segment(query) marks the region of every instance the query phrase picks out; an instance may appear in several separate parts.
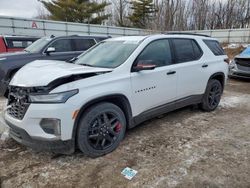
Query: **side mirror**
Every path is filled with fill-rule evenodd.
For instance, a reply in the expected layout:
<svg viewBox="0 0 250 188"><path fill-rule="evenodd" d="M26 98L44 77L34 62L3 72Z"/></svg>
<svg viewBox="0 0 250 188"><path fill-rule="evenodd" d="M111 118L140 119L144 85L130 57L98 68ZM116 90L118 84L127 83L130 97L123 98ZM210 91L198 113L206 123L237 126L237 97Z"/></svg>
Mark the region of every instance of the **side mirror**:
<svg viewBox="0 0 250 188"><path fill-rule="evenodd" d="M133 71L136 72L138 72L144 70L152 70L156 68L156 66L153 61L149 60L141 60L143 61L139 61L137 65L133 67Z"/></svg>
<svg viewBox="0 0 250 188"><path fill-rule="evenodd" d="M47 54L49 54L56 51L54 47L48 47L46 51Z"/></svg>

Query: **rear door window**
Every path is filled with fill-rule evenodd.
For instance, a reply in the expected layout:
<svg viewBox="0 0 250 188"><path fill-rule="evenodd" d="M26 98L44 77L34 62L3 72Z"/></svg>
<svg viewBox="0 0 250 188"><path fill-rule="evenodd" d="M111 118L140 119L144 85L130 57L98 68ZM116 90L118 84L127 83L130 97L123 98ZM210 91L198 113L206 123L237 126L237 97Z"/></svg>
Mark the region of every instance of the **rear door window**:
<svg viewBox="0 0 250 188"><path fill-rule="evenodd" d="M202 55L203 53L201 49L196 42L192 39L185 39L179 38L181 39L172 39L174 47L175 53L175 61L176 63L180 63L192 61L198 60Z"/></svg>
<svg viewBox="0 0 250 188"><path fill-rule="evenodd" d="M74 39L75 49L75 51L85 51L89 49L91 47L96 44L94 40L95 39Z"/></svg>
<svg viewBox="0 0 250 188"><path fill-rule="evenodd" d="M209 48L213 53L215 56L225 55L225 53L221 46L220 45L218 41L214 40L203 40L204 42Z"/></svg>

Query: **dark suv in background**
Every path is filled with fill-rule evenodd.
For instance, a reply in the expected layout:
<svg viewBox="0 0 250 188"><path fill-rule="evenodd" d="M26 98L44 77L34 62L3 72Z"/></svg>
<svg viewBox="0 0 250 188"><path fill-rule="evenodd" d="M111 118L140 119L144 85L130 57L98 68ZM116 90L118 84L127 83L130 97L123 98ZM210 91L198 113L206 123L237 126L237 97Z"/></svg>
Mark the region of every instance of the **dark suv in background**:
<svg viewBox="0 0 250 188"><path fill-rule="evenodd" d="M79 55L83 52L91 47L100 41L101 41L109 37L95 36L84 36L72 35L74 36L69 36L53 37L55 36L41 38L33 43L29 47L25 48L23 52L10 53L0 54L0 96L7 95L7 87L9 82L13 76L22 66L35 60L58 60L67 61Z"/></svg>

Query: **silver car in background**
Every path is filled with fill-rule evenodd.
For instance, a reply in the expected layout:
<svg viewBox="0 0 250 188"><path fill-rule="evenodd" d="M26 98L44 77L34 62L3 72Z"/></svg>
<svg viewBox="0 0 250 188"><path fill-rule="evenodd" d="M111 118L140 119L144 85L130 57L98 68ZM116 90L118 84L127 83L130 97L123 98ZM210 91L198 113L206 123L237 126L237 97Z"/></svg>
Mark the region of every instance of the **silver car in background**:
<svg viewBox="0 0 250 188"><path fill-rule="evenodd" d="M247 47L244 51L235 57L233 61L229 64L229 77L247 78L250 78L250 47Z"/></svg>

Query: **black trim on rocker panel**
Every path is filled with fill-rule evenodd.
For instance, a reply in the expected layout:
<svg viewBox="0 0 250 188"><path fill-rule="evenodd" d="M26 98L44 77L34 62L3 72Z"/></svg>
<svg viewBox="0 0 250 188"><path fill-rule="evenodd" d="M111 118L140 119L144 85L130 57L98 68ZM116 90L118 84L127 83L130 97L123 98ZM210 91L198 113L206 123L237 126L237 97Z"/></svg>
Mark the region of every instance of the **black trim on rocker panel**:
<svg viewBox="0 0 250 188"><path fill-rule="evenodd" d="M153 118L159 115L161 115L177 109L182 108L189 105L201 103L203 95L194 95L192 96L186 97L169 103L162 105L146 111L133 118L134 124L134 126L133 127L145 121Z"/></svg>

